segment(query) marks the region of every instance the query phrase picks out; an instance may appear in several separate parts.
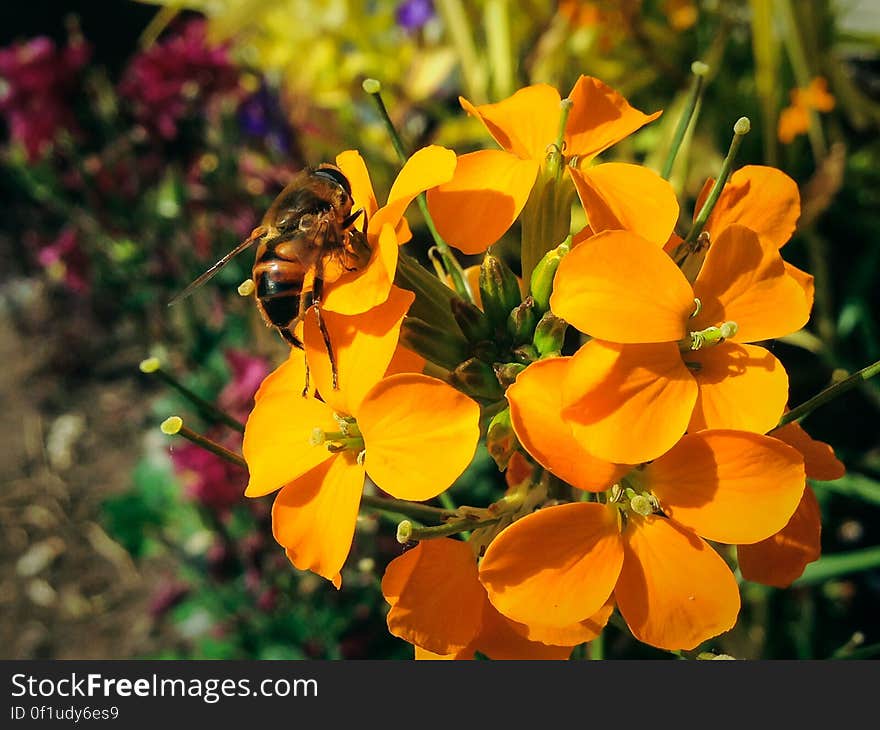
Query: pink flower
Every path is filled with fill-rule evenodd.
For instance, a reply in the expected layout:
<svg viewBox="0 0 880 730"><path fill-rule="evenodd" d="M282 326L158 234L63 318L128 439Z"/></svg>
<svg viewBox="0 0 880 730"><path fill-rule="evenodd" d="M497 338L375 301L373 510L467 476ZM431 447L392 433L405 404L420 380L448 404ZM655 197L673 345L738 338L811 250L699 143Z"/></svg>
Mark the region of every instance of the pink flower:
<svg viewBox="0 0 880 730"><path fill-rule="evenodd" d="M53 40L43 35L24 42L0 49L0 113L6 118L11 138L25 147L28 157L32 161L44 155L60 128L75 128L75 122L68 104L80 69L85 65L91 54L91 48L78 36L73 37L64 49L58 49Z"/></svg>

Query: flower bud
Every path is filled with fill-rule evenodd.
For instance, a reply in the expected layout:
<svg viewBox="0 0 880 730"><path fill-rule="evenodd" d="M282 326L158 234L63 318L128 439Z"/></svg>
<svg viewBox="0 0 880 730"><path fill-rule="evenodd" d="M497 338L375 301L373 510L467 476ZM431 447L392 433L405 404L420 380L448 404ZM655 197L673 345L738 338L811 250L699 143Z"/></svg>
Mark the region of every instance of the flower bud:
<svg viewBox="0 0 880 730"><path fill-rule="evenodd" d="M451 309L456 322L467 341L474 344L493 339L492 326L487 316L476 306L458 297L453 297L450 301Z"/></svg>
<svg viewBox="0 0 880 730"><path fill-rule="evenodd" d="M479 285L483 306L483 310L493 325L498 326L503 325L512 309L521 303L521 296L517 278L507 265L499 258L487 253L480 268L479 277Z"/></svg>
<svg viewBox="0 0 880 730"><path fill-rule="evenodd" d="M503 392L492 367L484 361L471 357L455 367L450 376L450 383L459 390L468 396L496 400L503 396Z"/></svg>
<svg viewBox="0 0 880 730"><path fill-rule="evenodd" d="M568 326L566 322L549 311L547 311L536 326L533 338L533 343L541 357L555 357L561 355L566 331Z"/></svg>
<svg viewBox="0 0 880 730"><path fill-rule="evenodd" d="M530 295L525 300L511 311L507 319L507 331L511 338L514 345L523 344L531 341L537 322L537 315L534 308L534 301Z"/></svg>
<svg viewBox="0 0 880 730"><path fill-rule="evenodd" d="M514 382L516 378L528 365L520 363L495 363L493 367L496 377L501 385L505 389Z"/></svg>
<svg viewBox="0 0 880 730"><path fill-rule="evenodd" d="M446 369L452 369L468 356L468 344L463 338L447 331L439 329L416 317L406 316L402 327L399 341L401 345L415 352L430 361Z"/></svg>
<svg viewBox="0 0 880 730"><path fill-rule="evenodd" d="M513 353L516 362L525 364L527 365L539 359L539 355L534 345L530 344L524 344L514 349Z"/></svg>
<svg viewBox="0 0 880 730"><path fill-rule="evenodd" d="M540 315L549 310L549 301L552 291L555 274L562 259L570 250L571 237L569 236L563 243L546 253L538 263L532 273L530 280L530 292L535 302L536 309Z"/></svg>
<svg viewBox="0 0 880 730"><path fill-rule="evenodd" d="M517 448L517 440L512 426L509 407L505 409L493 417L489 424L486 439L486 444L490 455L494 460L499 470L505 470Z"/></svg>

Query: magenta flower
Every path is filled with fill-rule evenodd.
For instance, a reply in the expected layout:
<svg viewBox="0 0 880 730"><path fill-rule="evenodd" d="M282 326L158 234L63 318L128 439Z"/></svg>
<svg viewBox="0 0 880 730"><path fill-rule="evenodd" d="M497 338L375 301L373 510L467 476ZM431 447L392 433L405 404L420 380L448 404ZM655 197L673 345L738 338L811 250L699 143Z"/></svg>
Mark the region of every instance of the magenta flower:
<svg viewBox="0 0 880 730"><path fill-rule="evenodd" d="M59 49L49 37L40 36L30 40L0 49L0 113L5 117L11 139L23 145L31 162L45 154L60 129L74 129L75 123L69 102L76 85L77 74L91 56L91 48L78 36L73 37L64 49Z"/></svg>

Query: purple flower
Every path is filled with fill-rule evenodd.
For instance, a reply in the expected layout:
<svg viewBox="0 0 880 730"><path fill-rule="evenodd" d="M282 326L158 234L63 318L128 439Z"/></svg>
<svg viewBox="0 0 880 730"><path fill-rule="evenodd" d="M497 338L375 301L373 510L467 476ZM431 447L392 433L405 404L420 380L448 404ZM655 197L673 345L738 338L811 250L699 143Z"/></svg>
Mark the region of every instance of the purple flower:
<svg viewBox="0 0 880 730"><path fill-rule="evenodd" d="M434 9L433 0L406 0L398 6L396 13L397 24L408 31L414 31L420 28L433 18L435 13Z"/></svg>
<svg viewBox="0 0 880 730"><path fill-rule="evenodd" d="M241 420L245 420L252 409L254 396L261 383L269 373L271 369L268 362L265 358L249 355L246 351L230 349L224 353L228 365L233 373L231 379L218 396L218 404L220 408Z"/></svg>
<svg viewBox="0 0 880 730"><path fill-rule="evenodd" d="M72 292L76 294L87 294L90 288L88 259L80 244L78 233L73 227L65 227L54 241L42 247L37 254L37 262L46 269L50 276L60 281Z"/></svg>
<svg viewBox="0 0 880 730"><path fill-rule="evenodd" d="M292 137L290 128L279 98L264 83L258 90L243 101L239 107L238 112L239 126L249 136L262 139L277 151L283 154L289 153L292 147Z"/></svg>
<svg viewBox="0 0 880 730"><path fill-rule="evenodd" d="M65 48L59 50L49 37L39 36L28 41L0 49L0 112L7 121L10 137L25 147L29 160L33 161L44 154L60 128L74 128L74 119L68 103L74 89L79 70L85 65L91 55L91 48L78 36L72 37Z"/></svg>

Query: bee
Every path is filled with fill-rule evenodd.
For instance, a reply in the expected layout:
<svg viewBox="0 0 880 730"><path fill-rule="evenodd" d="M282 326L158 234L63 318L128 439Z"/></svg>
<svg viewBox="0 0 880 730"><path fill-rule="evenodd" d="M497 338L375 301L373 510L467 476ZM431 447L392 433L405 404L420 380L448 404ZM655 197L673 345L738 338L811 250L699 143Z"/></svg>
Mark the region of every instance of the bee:
<svg viewBox="0 0 880 730"><path fill-rule="evenodd" d="M327 163L302 171L280 192L263 217L260 225L240 244L213 265L172 300L169 305L184 299L214 276L236 256L258 243L252 275L256 288L257 308L267 325L275 328L284 340L293 346L302 349L303 345L294 332L296 326L312 308L330 360L333 389L338 387L336 362L328 332L321 313L321 301L325 284L332 283L345 273L357 271L366 266L372 253L366 235L354 226L364 211L360 209L352 212L353 202L350 183L338 167Z"/></svg>

